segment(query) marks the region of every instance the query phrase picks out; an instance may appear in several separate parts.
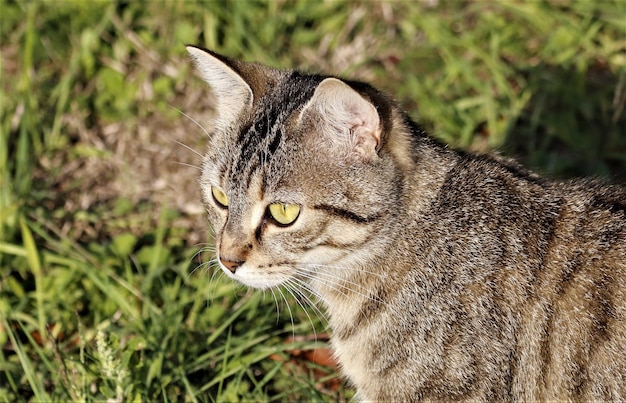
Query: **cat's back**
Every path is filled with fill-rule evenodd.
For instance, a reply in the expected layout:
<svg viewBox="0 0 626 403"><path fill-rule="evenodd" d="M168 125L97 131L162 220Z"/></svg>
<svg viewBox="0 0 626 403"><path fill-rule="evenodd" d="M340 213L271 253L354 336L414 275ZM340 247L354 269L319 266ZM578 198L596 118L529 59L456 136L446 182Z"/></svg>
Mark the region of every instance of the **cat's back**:
<svg viewBox="0 0 626 403"><path fill-rule="evenodd" d="M623 188L607 186L593 181L558 182L546 180L505 159L492 159L485 157L472 157L448 185L447 197L457 198L455 206L447 202L446 209L459 210L447 224L462 227L460 238L466 246L458 252L458 267L465 265L471 279L482 278L495 284L491 291L492 310L497 308L508 321L497 327L503 335L511 335L511 366L508 374L512 396L524 400L548 400L566 397L619 400L626 399L626 192ZM476 300L470 292L463 300L474 306ZM473 267L468 256L481 256ZM472 250L472 241L482 250ZM482 318L493 318L486 310ZM480 276L481 265L488 266ZM475 306L467 311L480 311Z"/></svg>
<svg viewBox="0 0 626 403"><path fill-rule="evenodd" d="M591 180L557 181L546 179L526 169L514 161L498 156L461 154L456 164L448 172L426 214L420 212L413 217L418 222L418 226L426 226L439 233L437 237L427 236L427 240L457 238L465 244L475 241L483 245L488 242L507 250L507 246L514 248L506 251L484 251L483 258L489 254L502 255L500 261L490 261L496 266L506 265L520 259L520 253L531 260L522 263L526 266L532 266L537 269L557 265L569 260L573 270L580 266L602 267L606 266L618 268L622 276L626 262L626 189ZM464 265L472 263L465 261Z"/></svg>
<svg viewBox="0 0 626 403"><path fill-rule="evenodd" d="M534 289L531 297L523 306L519 342L520 350L531 353L518 357L519 368L527 368L527 377L524 388L520 383L518 392L527 398L555 399L565 396L577 396L584 399L600 399L623 400L626 396L626 194L623 189L605 186L594 182L553 183L553 191L560 201L560 207L548 242L543 264L534 281ZM528 386L534 378L537 383L536 393L531 394Z"/></svg>

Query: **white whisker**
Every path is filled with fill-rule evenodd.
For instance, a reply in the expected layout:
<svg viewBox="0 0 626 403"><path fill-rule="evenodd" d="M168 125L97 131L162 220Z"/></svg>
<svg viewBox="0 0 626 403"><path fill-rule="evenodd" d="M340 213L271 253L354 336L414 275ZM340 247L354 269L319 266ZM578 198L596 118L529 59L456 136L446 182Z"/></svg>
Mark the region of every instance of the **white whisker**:
<svg viewBox="0 0 626 403"><path fill-rule="evenodd" d="M172 162L177 165L179 165L189 167L197 170L202 171L202 168L199 166L197 166L192 164L176 161Z"/></svg>
<svg viewBox="0 0 626 403"><path fill-rule="evenodd" d="M368 289L352 281L334 276L333 274L322 271L311 272L311 271L299 269L297 272L298 275L309 280L316 281L334 291L348 298L352 294L360 296L368 300L379 302L384 302L378 298L372 297Z"/></svg>
<svg viewBox="0 0 626 403"><path fill-rule="evenodd" d="M292 333L292 337L295 337L294 320L292 312L288 302L284 294L280 288L276 288L276 289L279 293L284 301L285 301L287 309L289 313L291 323Z"/></svg>
<svg viewBox="0 0 626 403"><path fill-rule="evenodd" d="M270 288L270 290L274 299L276 307L277 316L276 319L276 323L278 323L280 319L280 313L279 302L277 298L273 288Z"/></svg>
<svg viewBox="0 0 626 403"><path fill-rule="evenodd" d="M210 136L210 135L206 129L198 122L190 116L184 112L170 105L168 105L168 106L181 114L197 125L204 133L207 137Z"/></svg>
<svg viewBox="0 0 626 403"><path fill-rule="evenodd" d="M179 141L172 138L166 137L169 140L183 147L192 152L198 156L202 158L204 158L204 156L199 152L195 150L189 146Z"/></svg>
<svg viewBox="0 0 626 403"><path fill-rule="evenodd" d="M208 290L209 298L211 301L214 297L215 291L217 288L217 284L224 275L222 271L217 265L216 258L212 258L204 264L207 269L207 273L211 268L213 268L211 276L209 280L209 285Z"/></svg>
<svg viewBox="0 0 626 403"><path fill-rule="evenodd" d="M350 267L345 267L337 265L329 265L313 263L305 263L302 265L316 268L331 269L335 270L339 269L340 270L348 270L351 272L359 273L363 273L372 275L383 278L387 276L381 272L377 272L365 269L362 266L357 269Z"/></svg>
<svg viewBox="0 0 626 403"><path fill-rule="evenodd" d="M296 301L297 304L302 308L308 319L312 329L314 336L315 341L317 341L317 333L313 321L306 308L303 304L298 297L299 296L308 302L308 298L300 291L296 285L292 283L290 279L284 283L286 289L292 296Z"/></svg>

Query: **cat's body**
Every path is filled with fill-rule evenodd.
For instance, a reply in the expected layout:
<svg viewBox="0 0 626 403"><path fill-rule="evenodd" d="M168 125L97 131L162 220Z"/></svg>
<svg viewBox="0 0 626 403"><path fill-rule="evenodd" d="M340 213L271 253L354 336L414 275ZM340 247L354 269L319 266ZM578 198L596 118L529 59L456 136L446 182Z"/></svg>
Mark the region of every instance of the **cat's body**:
<svg viewBox="0 0 626 403"><path fill-rule="evenodd" d="M187 48L218 98L218 119L204 162L202 184L222 269L232 278L259 289L277 286L306 287L324 302L329 315L333 347L344 371L363 400L407 401L418 400L626 400L626 194L622 189L605 187L589 182L554 182L543 179L504 158L472 155L449 150L424 134L396 105L368 85L239 62L193 47Z"/></svg>

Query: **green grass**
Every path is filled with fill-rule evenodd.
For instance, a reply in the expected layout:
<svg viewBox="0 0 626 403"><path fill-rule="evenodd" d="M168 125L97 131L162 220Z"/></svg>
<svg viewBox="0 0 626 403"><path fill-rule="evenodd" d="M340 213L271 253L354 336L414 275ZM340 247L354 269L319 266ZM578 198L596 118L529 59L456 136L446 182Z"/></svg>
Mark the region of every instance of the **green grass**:
<svg viewBox="0 0 626 403"><path fill-rule="evenodd" d="M484 151L498 149L547 174L559 177L594 175L617 181L626 180L626 3L622 1L548 1L313 2L309 1L119 2L37 2L0 0L1 97L0 107L0 401L37 400L188 401L349 400L354 392L343 385L338 391L336 372L292 355L292 351L324 347L327 342L310 338L326 326L312 308L306 312L288 295L289 309L279 294L252 292L227 280L205 264L211 256L206 246L211 240L203 215L187 205L199 202L196 168L185 172L177 162L198 166L197 156L179 143L201 153L203 132L176 110L182 111L205 125L211 104L208 88L194 75L183 44L200 44L228 55L278 66L326 72L364 79L390 93L435 135L455 147Z"/></svg>

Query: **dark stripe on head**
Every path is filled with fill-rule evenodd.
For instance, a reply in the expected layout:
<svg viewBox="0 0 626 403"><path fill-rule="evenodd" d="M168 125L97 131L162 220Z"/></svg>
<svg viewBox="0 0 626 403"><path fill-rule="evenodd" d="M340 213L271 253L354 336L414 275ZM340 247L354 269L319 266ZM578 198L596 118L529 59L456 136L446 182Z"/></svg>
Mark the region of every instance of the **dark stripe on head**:
<svg viewBox="0 0 626 403"><path fill-rule="evenodd" d="M381 218L383 214L377 214L370 216L361 216L351 211L343 209L338 207L327 205L317 205L313 208L320 210L328 212L328 213L360 224L364 224L373 222Z"/></svg>
<svg viewBox="0 0 626 403"><path fill-rule="evenodd" d="M276 132L273 139L271 140L267 149L267 152L268 156L274 155L280 144L282 139L282 130L276 130Z"/></svg>
<svg viewBox="0 0 626 403"><path fill-rule="evenodd" d="M273 90L265 94L258 102L258 109L251 123L242 129L237 139L237 145L240 153L234 155L230 169L230 178L241 185L248 187L253 173L258 170L260 166L266 166L271 163L272 158L280 148L285 139L283 130L286 122L293 113L310 99L317 85L324 77L304 75L293 71L290 76L279 82Z"/></svg>

